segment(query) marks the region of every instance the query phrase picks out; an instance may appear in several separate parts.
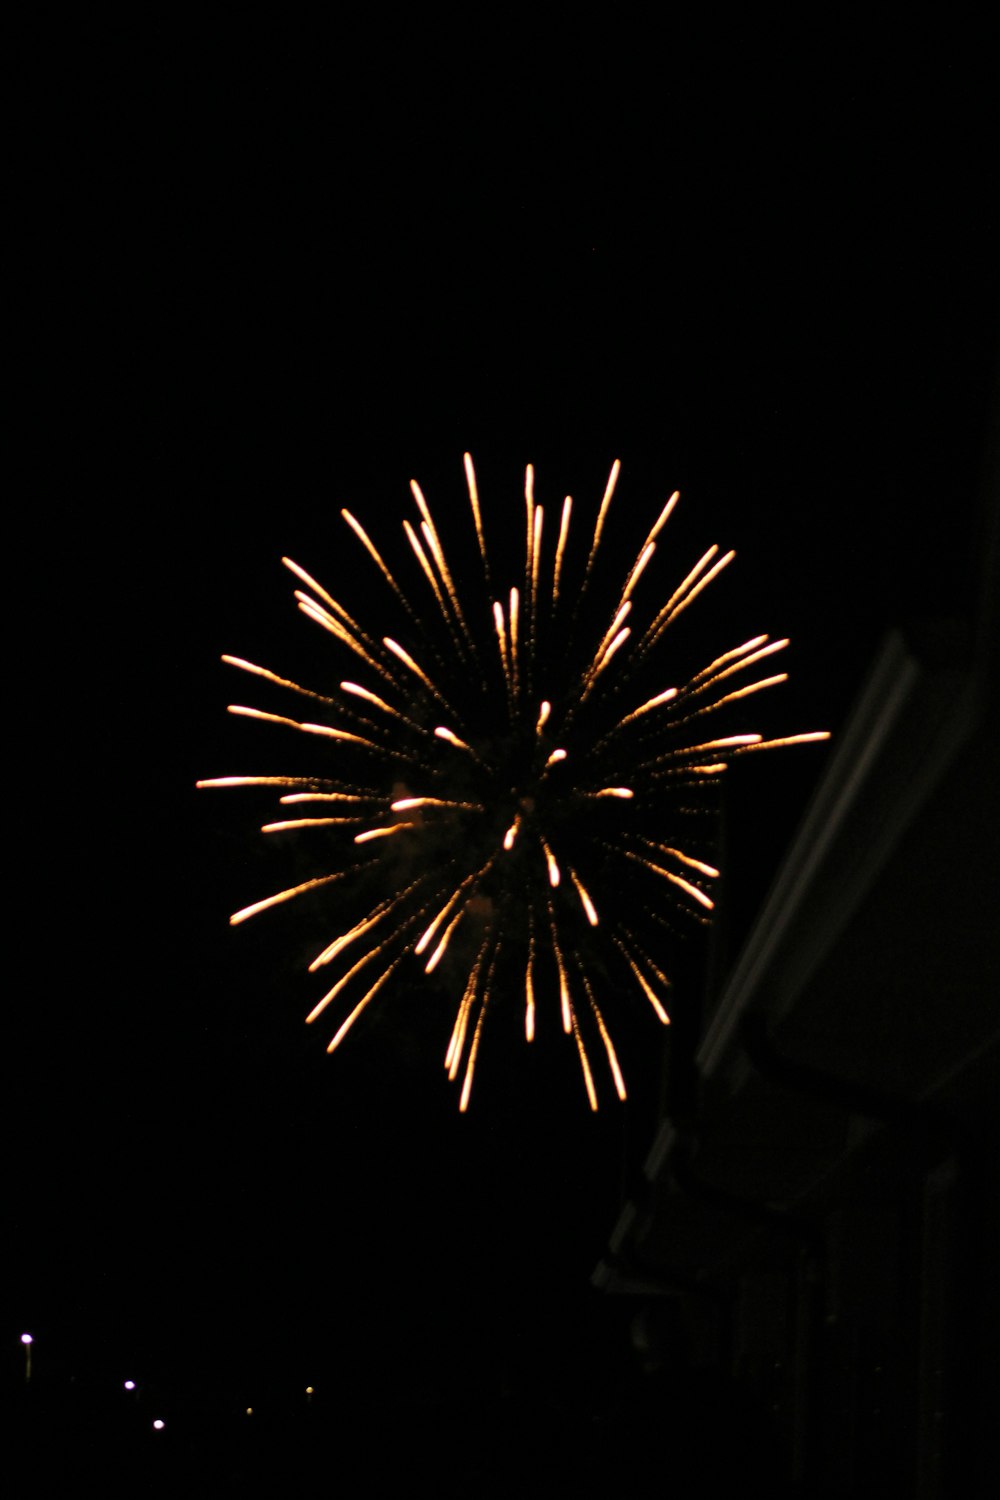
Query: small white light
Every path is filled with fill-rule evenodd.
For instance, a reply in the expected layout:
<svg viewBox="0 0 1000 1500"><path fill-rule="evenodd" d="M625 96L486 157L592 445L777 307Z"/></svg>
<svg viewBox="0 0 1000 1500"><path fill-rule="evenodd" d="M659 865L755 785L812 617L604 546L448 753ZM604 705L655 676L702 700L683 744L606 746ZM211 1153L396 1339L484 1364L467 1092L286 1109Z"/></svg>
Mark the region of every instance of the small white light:
<svg viewBox="0 0 1000 1500"><path fill-rule="evenodd" d="M165 1425L162 1419L156 1418L152 1424L153 1428L158 1431L163 1430Z"/></svg>
<svg viewBox="0 0 1000 1500"><path fill-rule="evenodd" d="M136 1383L132 1380L126 1380L124 1383L124 1389L127 1391L134 1391L136 1388Z"/></svg>
<svg viewBox="0 0 1000 1500"><path fill-rule="evenodd" d="M29 1333L26 1332L21 1335L21 1340L22 1344L28 1346L33 1343L33 1336Z"/></svg>

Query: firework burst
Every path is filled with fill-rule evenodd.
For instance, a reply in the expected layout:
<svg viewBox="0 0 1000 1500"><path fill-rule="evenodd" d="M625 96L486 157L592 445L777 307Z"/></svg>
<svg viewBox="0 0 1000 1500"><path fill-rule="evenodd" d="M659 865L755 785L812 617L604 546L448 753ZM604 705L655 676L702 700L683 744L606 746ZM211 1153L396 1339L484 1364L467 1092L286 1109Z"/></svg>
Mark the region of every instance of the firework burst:
<svg viewBox="0 0 1000 1500"><path fill-rule="evenodd" d="M667 685L661 667L663 636L735 556L710 547L666 598L652 594L660 536L679 498L675 492L663 506L613 594L598 590L605 530L621 467L614 463L595 518L577 526L570 496L549 516L535 497L533 468L525 475L522 556L502 591L497 589L472 460L465 454L470 555L460 595L441 534L418 483L410 483L416 511L403 525L416 592L350 511L340 512L364 563L402 624L392 637L369 629L291 558L299 610L327 634L350 672L331 695L317 692L238 657L225 656L227 664L311 705L301 718L234 703L229 712L321 740L329 775L234 775L198 782L199 787L270 787L278 791L282 813L262 831L325 839L325 872L238 910L233 925L305 893L330 891L337 927L308 967L329 980L306 1020L334 1016L331 1052L390 982L437 970L456 997L455 1017L444 1063L466 1110L487 1020L516 994L528 1042L550 1014L573 1044L591 1109L597 1109L597 1076L605 1070L622 1100L626 1085L603 1009L608 995L629 996L659 1024L669 1024L670 980L662 965L663 935L678 917L709 921L716 870L702 828L707 797L736 756L828 737L820 732L767 740L757 732L719 733L715 716L787 678L769 668L788 640L756 636L712 659L681 684Z"/></svg>

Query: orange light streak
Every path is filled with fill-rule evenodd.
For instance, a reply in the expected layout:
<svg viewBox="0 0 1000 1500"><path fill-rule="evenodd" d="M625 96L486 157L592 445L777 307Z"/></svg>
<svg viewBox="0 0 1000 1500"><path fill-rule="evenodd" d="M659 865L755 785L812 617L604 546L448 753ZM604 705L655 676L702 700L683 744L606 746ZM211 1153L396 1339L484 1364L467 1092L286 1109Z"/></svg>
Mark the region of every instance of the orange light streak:
<svg viewBox="0 0 1000 1500"><path fill-rule="evenodd" d="M714 712L726 704L749 696L757 692L779 684L788 680L788 673L781 673L745 686L731 692L698 709L687 717L696 718ZM686 722L685 718L681 719L681 723Z"/></svg>
<svg viewBox="0 0 1000 1500"><path fill-rule="evenodd" d="M235 926L262 911L291 899L302 893L336 881L345 877L347 871L340 871L315 878L283 890L236 912L229 917L230 925Z"/></svg>
<svg viewBox="0 0 1000 1500"><path fill-rule="evenodd" d="M800 744L824 741L831 738L830 732L826 731L805 733L764 741L758 736L756 742L734 752L741 755L753 751L764 750Z"/></svg>
<svg viewBox="0 0 1000 1500"><path fill-rule="evenodd" d="M285 795L279 799L282 804L287 804L303 802L344 802L354 804L369 804L383 801L381 797L374 794L362 795L337 792L307 792Z"/></svg>
<svg viewBox="0 0 1000 1500"><path fill-rule="evenodd" d="M510 591L510 649L513 689L516 696L519 689L518 630L519 610L519 594L516 587L512 587Z"/></svg>
<svg viewBox="0 0 1000 1500"><path fill-rule="evenodd" d="M423 796L399 799L391 803L390 807L392 811L402 811L425 807L436 807L475 811L484 811L482 804L476 804L448 799Z"/></svg>
<svg viewBox="0 0 1000 1500"><path fill-rule="evenodd" d="M479 757L470 745L445 726L437 726L434 730L434 735L455 747L463 750L478 761Z"/></svg>
<svg viewBox="0 0 1000 1500"><path fill-rule="evenodd" d="M712 878L717 878L721 875L718 869L706 863L686 854L675 848L646 841L649 846L669 855L686 865Z"/></svg>
<svg viewBox="0 0 1000 1500"><path fill-rule="evenodd" d="M769 638L765 634L754 637L741 645L722 654L693 676L685 687L685 693L702 690L700 685L705 683L705 679L717 679L739 669L764 656L788 646L789 642L787 638L768 644L764 650L758 652L758 648L765 646Z"/></svg>
<svg viewBox="0 0 1000 1500"><path fill-rule="evenodd" d="M527 1043L533 1042L535 1035L535 1011L536 1007L533 977L533 972L535 953L535 944L533 926L529 915L529 949L525 972L525 1033Z"/></svg>
<svg viewBox="0 0 1000 1500"><path fill-rule="evenodd" d="M459 1007L445 1059L445 1064L450 1081L456 1077L461 1058L467 1026L467 1022L478 984L478 976L491 939L487 936L482 943L474 963L470 971Z"/></svg>
<svg viewBox="0 0 1000 1500"><path fill-rule="evenodd" d="M538 592L538 576L540 563L544 510L542 506L536 506L534 514L534 520L532 554L531 588L532 606L534 608L537 600Z"/></svg>
<svg viewBox="0 0 1000 1500"><path fill-rule="evenodd" d="M455 915L447 927L437 947L425 966L424 972L428 974L435 969L446 949L452 934L464 914L464 908L461 908Z"/></svg>
<svg viewBox="0 0 1000 1500"><path fill-rule="evenodd" d="M544 838L540 837L540 842L545 855L550 886L556 888L560 883L560 872L558 864L548 844Z"/></svg>
<svg viewBox="0 0 1000 1500"><path fill-rule="evenodd" d="M262 678L274 684L316 701L329 705L333 705L333 700L248 661L224 653L221 658L224 663Z"/></svg>
<svg viewBox="0 0 1000 1500"><path fill-rule="evenodd" d="M561 572L569 528L572 508L572 497L568 495L564 499L554 565L552 597L553 609L558 603Z"/></svg>
<svg viewBox="0 0 1000 1500"><path fill-rule="evenodd" d="M623 600L628 600L640 578L642 573L655 553L655 544L650 541L646 546L635 563L627 579L622 596Z"/></svg>
<svg viewBox="0 0 1000 1500"><path fill-rule="evenodd" d="M507 636L502 605L498 602L494 602L492 607L496 634L498 640L502 667L509 696L512 692L513 686L509 656Z"/></svg>
<svg viewBox="0 0 1000 1500"><path fill-rule="evenodd" d="M481 557L488 576L488 562L479 504L478 489L472 459L470 453L465 453L463 457L471 508Z"/></svg>
<svg viewBox="0 0 1000 1500"><path fill-rule="evenodd" d="M626 960L627 963L662 1024L666 1025L670 1024L670 1019L662 1004L636 963L621 941L615 936L614 941Z"/></svg>
<svg viewBox="0 0 1000 1500"><path fill-rule="evenodd" d="M714 910L714 902L701 890L683 877L672 872L633 851L625 850L626 857L638 863L651 872L665 879L686 893L708 910Z"/></svg>
<svg viewBox="0 0 1000 1500"><path fill-rule="evenodd" d="M465 877L416 943L414 951L418 955L422 954L440 925L450 914L466 889L478 881L488 872L494 861L494 855L478 870Z"/></svg>
<svg viewBox="0 0 1000 1500"><path fill-rule="evenodd" d="M591 682L595 681L597 676L604 671L612 658L630 635L631 631L629 627L623 627L610 643L601 659L594 668L591 677Z"/></svg>
<svg viewBox="0 0 1000 1500"><path fill-rule="evenodd" d="M394 639L383 637L383 645L395 655L423 684L428 690L449 712L453 712L447 701L424 670L419 665Z"/></svg>
<svg viewBox="0 0 1000 1500"><path fill-rule="evenodd" d="M391 934L364 953L321 999L306 1017L306 1024L311 1024L326 1008L357 974L364 967L383 950L396 934Z"/></svg>
<svg viewBox="0 0 1000 1500"><path fill-rule="evenodd" d="M388 680L392 681L385 669L341 623L304 594L296 591L299 610L308 618L319 625L343 644L368 665Z"/></svg>
<svg viewBox="0 0 1000 1500"><path fill-rule="evenodd" d="M584 987L603 1042L619 1099L624 1102L627 1096L624 1080L612 1041L586 975L581 965L579 971Z"/></svg>
<svg viewBox="0 0 1000 1500"><path fill-rule="evenodd" d="M606 516L620 471L621 466L620 461L616 459L612 466L597 518L590 554L587 563L585 576L589 576L600 543Z"/></svg>
<svg viewBox="0 0 1000 1500"><path fill-rule="evenodd" d="M678 688L669 688L650 699L624 717L616 727L619 729L652 709L672 700L678 696Z"/></svg>
<svg viewBox="0 0 1000 1500"><path fill-rule="evenodd" d="M327 1052L332 1053L377 992L399 964L401 958L397 957L388 967L354 1009L328 1045Z"/></svg>
<svg viewBox="0 0 1000 1500"><path fill-rule="evenodd" d="M409 521L404 519L403 524L404 531L422 569L432 589L444 620L450 625L444 598L436 577L419 539Z"/></svg>
<svg viewBox="0 0 1000 1500"><path fill-rule="evenodd" d="M361 833L354 837L354 843L359 844L396 835L400 831L413 828L415 824L409 821L400 821L388 827L375 828Z"/></svg>
<svg viewBox="0 0 1000 1500"><path fill-rule="evenodd" d="M218 788L244 786L313 786L323 783L323 778L276 776L233 776L200 780L195 783L196 789Z"/></svg>
<svg viewBox="0 0 1000 1500"><path fill-rule="evenodd" d="M347 681L343 681L339 684L342 691L350 695L358 697L378 708L388 716L398 721L419 734L426 734L427 730L369 690L355 683Z"/></svg>
<svg viewBox="0 0 1000 1500"><path fill-rule="evenodd" d="M340 514L355 533L364 546L397 597L402 602L408 613L412 614L412 610L402 590L376 548L361 525L351 513L345 509L341 509Z"/></svg>
<svg viewBox="0 0 1000 1500"><path fill-rule="evenodd" d="M299 828L340 825L354 825L363 820L357 816L352 817L323 817L292 819L265 824L261 828L261 833L270 833Z"/></svg>
<svg viewBox="0 0 1000 1500"><path fill-rule="evenodd" d="M597 926L599 921L598 916L590 897L572 866L568 866L570 876L577 891L590 925Z"/></svg>
<svg viewBox="0 0 1000 1500"><path fill-rule="evenodd" d="M301 722L284 716L276 715L241 705L229 705L226 710L235 715L244 716L263 721L291 727L301 732L359 744L379 751L384 748L371 741L347 731L336 729L330 726Z"/></svg>
<svg viewBox="0 0 1000 1500"><path fill-rule="evenodd" d="M593 1112L598 1112L598 1103L593 1078L582 1037L575 1013L571 1013L572 1029L577 1048L583 1074L590 1107Z"/></svg>
<svg viewBox="0 0 1000 1500"><path fill-rule="evenodd" d="M281 561L284 566L303 582L336 613L340 612L346 613L338 603L307 571L288 557L283 556ZM300 597L297 592L296 597Z"/></svg>

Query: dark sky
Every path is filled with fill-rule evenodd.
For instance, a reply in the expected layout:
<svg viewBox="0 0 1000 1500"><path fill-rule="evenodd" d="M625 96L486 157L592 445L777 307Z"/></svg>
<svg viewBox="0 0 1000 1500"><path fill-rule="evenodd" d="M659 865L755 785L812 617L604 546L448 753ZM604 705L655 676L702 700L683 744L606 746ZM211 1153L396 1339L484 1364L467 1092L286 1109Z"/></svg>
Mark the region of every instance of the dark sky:
<svg viewBox="0 0 1000 1500"><path fill-rule="evenodd" d="M15 820L27 878L16 900L11 1007L29 1026L15 1117L21 1143L14 1236L22 1261L14 1319L100 1363L131 1359L179 1372L322 1365L357 1394L389 1363L397 1380L535 1381L619 1336L586 1287L648 1138L660 1059L653 1037L634 1104L588 1119L577 1079L546 1081L518 1058L462 1121L436 1061L444 1042L394 1018L357 1035L333 1060L302 1022L312 992L301 961L310 941L291 917L233 934L225 921L250 887L271 887L251 805L194 793L194 781L251 762L249 727L227 721L226 650L283 670L304 659L310 626L295 612L283 552L331 580L344 565L339 506L347 504L383 537L396 532L415 476L441 515L463 502L461 454L472 450L492 514L519 506L526 461L547 494L597 502L612 459L621 458L620 515L641 525L680 487L672 583L710 541L737 548L738 563L699 608L709 653L760 631L792 635L791 683L770 711L775 731L839 727L883 629L899 619L961 612L975 583L978 483L996 351L996 205L988 165L997 126L985 73L932 37L848 47L842 38L729 38L726 62L678 34L659 41L621 24L608 36L464 38L373 36L96 34L44 50L45 85L26 100L15 131L27 189L26 341L10 570L23 584L9 652L29 705ZM823 764L820 751L781 765L746 767L732 790L733 921L750 918Z"/></svg>

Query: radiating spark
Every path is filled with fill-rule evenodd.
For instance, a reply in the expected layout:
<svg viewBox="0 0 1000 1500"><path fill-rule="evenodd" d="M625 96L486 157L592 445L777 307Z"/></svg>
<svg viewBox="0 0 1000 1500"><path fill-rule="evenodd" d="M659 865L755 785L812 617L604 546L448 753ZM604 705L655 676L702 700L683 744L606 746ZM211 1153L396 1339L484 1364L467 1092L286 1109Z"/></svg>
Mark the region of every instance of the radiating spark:
<svg viewBox="0 0 1000 1500"><path fill-rule="evenodd" d="M589 922L593 926L598 925L598 915L586 890L572 866L569 866L569 874L576 888Z"/></svg>
<svg viewBox="0 0 1000 1500"><path fill-rule="evenodd" d="M342 508L341 515L358 537L375 562L381 573L408 613L412 615L412 610L397 582L362 526L348 510Z"/></svg>
<svg viewBox="0 0 1000 1500"><path fill-rule="evenodd" d="M535 958L535 942L533 922L529 915L529 949L525 972L525 1031L526 1039L529 1043L533 1041L535 1036L535 998L533 973Z"/></svg>
<svg viewBox="0 0 1000 1500"><path fill-rule="evenodd" d="M478 984L478 978L482 962L488 947L488 938L481 946L476 960L469 974L459 1007L444 1063L451 1081L457 1074L463 1048L468 1019Z"/></svg>
<svg viewBox="0 0 1000 1500"><path fill-rule="evenodd" d="M752 695L757 692L782 683L788 680L788 673L781 673L744 686L729 693L696 710L694 714L686 716L678 722L687 722L688 718L700 717L706 714L714 712L726 704L740 700Z"/></svg>
<svg viewBox="0 0 1000 1500"><path fill-rule="evenodd" d="M427 674L409 654L406 650L393 639L385 637L383 643L420 681L437 700L441 704L450 710L450 706L442 694Z"/></svg>
<svg viewBox="0 0 1000 1500"><path fill-rule="evenodd" d="M322 778L308 777L270 776L230 776L196 781L195 785L197 789L245 786L313 786L325 784ZM283 797L282 801L292 799Z"/></svg>
<svg viewBox="0 0 1000 1500"><path fill-rule="evenodd" d="M478 544L487 584L487 593L491 592L490 585L490 572L479 503L478 491L472 458L469 453L464 453L464 464L468 490Z"/></svg>
<svg viewBox="0 0 1000 1500"><path fill-rule="evenodd" d="M661 852L669 855L686 865L708 876L715 878L719 877L720 871L716 868L708 864L669 846L654 844L649 845Z"/></svg>
<svg viewBox="0 0 1000 1500"><path fill-rule="evenodd" d="M393 811L402 811L425 807L451 808L472 811L484 811L483 804L458 801L453 799L445 799L422 796L401 799L393 802L389 805Z"/></svg>
<svg viewBox="0 0 1000 1500"><path fill-rule="evenodd" d="M360 805L369 805L373 802L380 802L382 798L372 795L362 795L339 792L305 792L285 795L278 800L283 804L287 804L303 802L343 802Z"/></svg>
<svg viewBox="0 0 1000 1500"><path fill-rule="evenodd" d="M673 700L677 696L678 690L672 687L663 691L651 698L627 715L616 727L620 728L653 709Z"/></svg>
<svg viewBox="0 0 1000 1500"><path fill-rule="evenodd" d="M596 1112L598 1108L598 1103L592 1075L583 1040L575 1013L571 1013L572 1031L577 1048L591 1110Z"/></svg>
<svg viewBox="0 0 1000 1500"><path fill-rule="evenodd" d="M231 915L229 919L230 925L237 925L258 913L288 900L307 891L319 888L343 879L347 873L346 871L336 871L301 883L295 886L278 892Z"/></svg>
<svg viewBox="0 0 1000 1500"><path fill-rule="evenodd" d="M530 1042L557 993L562 1032L573 1037L591 1109L599 1103L593 1061L598 1037L619 1099L626 1098L623 1074L595 988L595 975L628 977L623 999L669 1023L664 999L672 985L660 956L668 909L704 925L715 901L701 886L720 877L716 866L688 851L712 849L704 820L695 834L691 818L713 816L718 779L739 755L826 740L825 731L766 738L761 733L729 733L727 715L788 678L785 672L754 679L751 669L790 644L759 634L721 653L685 680L664 688L662 639L735 557L710 546L671 591L663 588L663 530L679 499L676 490L660 509L623 578L609 579L585 615L581 599L607 572L603 540L621 468L615 460L590 531L571 527L573 500L565 496L550 566L543 550L544 510L532 464L525 471L523 556L494 590L475 469L468 453L463 462L471 510L461 520L470 541L473 529L483 573L474 585L451 570L465 543L440 532L421 486L410 481L420 522L404 520L399 562L391 561L349 510L340 514L374 564L392 612L391 635L368 630L299 564L283 559L296 581L295 602L354 671L333 677L345 699L335 699L235 655L222 660L253 678L316 703L312 723L244 705L230 705L232 714L286 727L325 743L338 776L231 776L202 780L198 787L273 787L281 804L313 804L304 813L263 823L264 833L308 834L310 853L329 847L334 868L233 913L231 924L338 881L334 934L308 966L311 973L330 966L330 984L307 1018L339 1009L332 1050L391 978L419 958L423 971L462 986L444 1064L450 1081L461 1081L459 1108L467 1109L488 1014L523 987L525 1037ZM415 604L430 588L434 608Z"/></svg>
<svg viewBox="0 0 1000 1500"><path fill-rule="evenodd" d="M358 938L364 936L386 917L391 915L401 907L406 899L423 883L423 876L386 900L379 902L370 913L346 932L340 935L314 958L308 966L310 972L315 972L332 961L348 946Z"/></svg>
<svg viewBox="0 0 1000 1500"><path fill-rule="evenodd" d="M461 1112L466 1112L471 1091L475 1063L481 1038L482 1029L491 996L491 982L496 959L496 950L494 950L484 985L480 1009L472 1041L459 1107Z"/></svg>
<svg viewBox="0 0 1000 1500"><path fill-rule="evenodd" d="M510 654L512 685L515 698L518 694L520 674L519 669L518 643L519 605L519 593L517 587L511 587L510 592L510 606L509 611L510 633Z"/></svg>
<svg viewBox="0 0 1000 1500"><path fill-rule="evenodd" d="M526 525L525 576L526 605L530 610L532 599L531 581L535 574L534 546L535 540L534 513L534 465L528 464L526 468L525 483Z"/></svg>
<svg viewBox="0 0 1000 1500"><path fill-rule="evenodd" d="M587 562L585 576L589 578L600 543L607 513L615 488L620 470L620 461L616 459L613 464L599 510L592 543L590 555Z"/></svg>
<svg viewBox="0 0 1000 1500"><path fill-rule="evenodd" d="M328 1045L327 1052L332 1054L350 1028L378 991L398 966L402 959L401 954L388 967L356 1005Z"/></svg>
<svg viewBox="0 0 1000 1500"><path fill-rule="evenodd" d="M443 594L426 554L416 533L408 520L404 520L403 524L404 532L431 587L439 607L443 620L450 626L450 622Z"/></svg>
<svg viewBox="0 0 1000 1500"><path fill-rule="evenodd" d="M830 738L830 733L826 731L804 733L765 741L757 737L757 741L746 745L733 753L742 754L753 751L787 747L798 744L821 742Z"/></svg>
<svg viewBox="0 0 1000 1500"><path fill-rule="evenodd" d="M308 827L343 825L354 825L363 820L357 816L338 817L332 816L328 817L302 818L278 821L262 825L261 832L268 833L284 831Z"/></svg>
<svg viewBox="0 0 1000 1500"><path fill-rule="evenodd" d="M496 601L493 605L493 616L508 697L513 694L513 682L505 621L502 605Z"/></svg>
<svg viewBox="0 0 1000 1500"><path fill-rule="evenodd" d="M619 1099L624 1101L627 1096L624 1080L613 1044L585 971L581 970L580 976L605 1049Z"/></svg>
<svg viewBox="0 0 1000 1500"><path fill-rule="evenodd" d="M337 640L345 645L361 660L385 679L391 681L389 675L371 652L347 629L333 616L305 596L297 594L298 607L305 615L323 628Z"/></svg>
<svg viewBox="0 0 1000 1500"><path fill-rule="evenodd" d="M636 861L652 873L666 879L695 900L708 910L713 910L714 902L695 885L675 873L632 851L625 850L626 857Z"/></svg>
<svg viewBox="0 0 1000 1500"><path fill-rule="evenodd" d="M341 681L340 686L341 690L350 695L358 697L374 706L391 718L397 720L408 728L419 734L427 732L421 726L368 689L349 681Z"/></svg>
<svg viewBox="0 0 1000 1500"><path fill-rule="evenodd" d="M685 689L685 694L690 696L709 685L706 679L718 680L734 671L740 670L765 656L787 647L789 643L788 638L768 643L767 634L752 638L739 646L723 653L691 678Z"/></svg>
<svg viewBox="0 0 1000 1500"><path fill-rule="evenodd" d="M425 973L431 973L437 965L444 953L453 932L463 916L464 912L460 909L448 925L437 947L425 966Z"/></svg>
<svg viewBox="0 0 1000 1500"><path fill-rule="evenodd" d="M301 686L293 681L279 676L263 668L241 658L223 654L221 660L225 663L251 674L256 675L274 684L324 704L332 705L334 700Z"/></svg>
<svg viewBox="0 0 1000 1500"><path fill-rule="evenodd" d="M400 821L388 827L382 827L368 830L359 834L354 837L354 843L359 844L392 836L403 830L415 828L415 824L408 821Z"/></svg>
<svg viewBox="0 0 1000 1500"><path fill-rule="evenodd" d="M624 956L631 970L662 1024L670 1024L670 1019L658 997L619 938L614 938L615 942Z"/></svg>
<svg viewBox="0 0 1000 1500"><path fill-rule="evenodd" d="M535 608L538 592L538 583L539 563L541 552L544 511L542 506L536 506L534 513L532 555L531 590L532 608Z"/></svg>
<svg viewBox="0 0 1000 1500"><path fill-rule="evenodd" d="M298 721L290 718L261 711L254 708L240 705L228 705L228 712L238 716L248 717L293 728L301 732L354 743L375 750L384 749L372 741L347 731L330 726Z"/></svg>
<svg viewBox="0 0 1000 1500"><path fill-rule="evenodd" d="M572 502L571 496L567 495L564 500L554 565L552 600L553 610L558 603L559 597L559 588L564 555L568 535L571 516Z"/></svg>
<svg viewBox="0 0 1000 1500"><path fill-rule="evenodd" d="M560 1008L563 1030L567 1035L572 1029L571 1001L568 977L562 951L557 932L554 912L550 900L548 908L549 922L553 951L556 961L559 979Z"/></svg>
<svg viewBox="0 0 1000 1500"><path fill-rule="evenodd" d="M446 595L467 642L472 647L472 641L454 582L448 566L444 551L429 508L417 480L411 480L411 490L422 515L422 528L432 555L439 571Z"/></svg>
<svg viewBox="0 0 1000 1500"><path fill-rule="evenodd" d="M540 840L544 852L548 873L549 884L554 888L558 886L560 882L560 870L557 862L549 846L543 837Z"/></svg>
<svg viewBox="0 0 1000 1500"><path fill-rule="evenodd" d="M492 856L480 869L469 874L458 886L416 943L414 951L417 955L422 954L440 925L449 916L464 893L486 875L493 863Z"/></svg>

